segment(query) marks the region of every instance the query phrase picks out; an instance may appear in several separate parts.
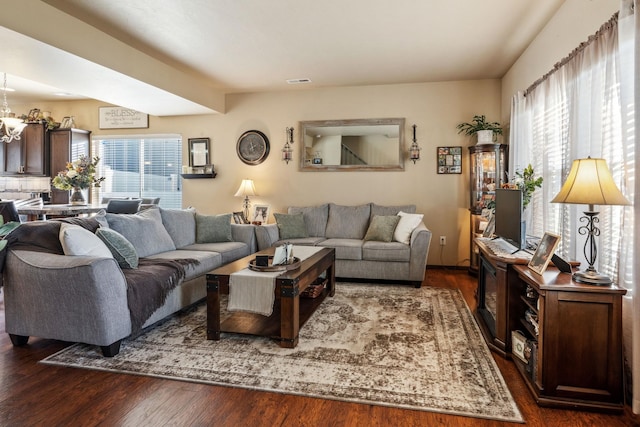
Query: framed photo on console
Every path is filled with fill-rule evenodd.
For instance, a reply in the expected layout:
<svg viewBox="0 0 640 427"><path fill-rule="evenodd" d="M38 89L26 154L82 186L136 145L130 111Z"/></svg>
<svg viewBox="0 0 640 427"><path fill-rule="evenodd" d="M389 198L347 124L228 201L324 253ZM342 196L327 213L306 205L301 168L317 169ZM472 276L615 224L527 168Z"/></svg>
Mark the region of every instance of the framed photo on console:
<svg viewBox="0 0 640 427"><path fill-rule="evenodd" d="M541 239L535 252L528 265L531 270L540 275L542 275L546 269L560 241L560 236L556 234L545 232L544 236Z"/></svg>

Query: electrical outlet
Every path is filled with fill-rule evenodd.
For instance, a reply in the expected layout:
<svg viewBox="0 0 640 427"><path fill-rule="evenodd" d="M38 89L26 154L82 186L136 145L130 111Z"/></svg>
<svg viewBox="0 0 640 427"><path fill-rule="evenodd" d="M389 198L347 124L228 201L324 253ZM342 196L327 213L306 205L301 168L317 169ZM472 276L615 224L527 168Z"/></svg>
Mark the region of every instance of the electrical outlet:
<svg viewBox="0 0 640 427"><path fill-rule="evenodd" d="M441 246L445 246L446 244L446 236L440 236L440 244Z"/></svg>

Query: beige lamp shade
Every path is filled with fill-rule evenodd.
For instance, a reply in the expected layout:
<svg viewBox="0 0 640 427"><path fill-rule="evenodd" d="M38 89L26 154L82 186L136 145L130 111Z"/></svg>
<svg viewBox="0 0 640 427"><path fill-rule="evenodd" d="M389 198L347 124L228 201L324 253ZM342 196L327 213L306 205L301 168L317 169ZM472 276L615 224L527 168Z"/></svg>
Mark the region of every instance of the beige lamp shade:
<svg viewBox="0 0 640 427"><path fill-rule="evenodd" d="M247 179L243 179L240 186L234 196L237 197L241 197L256 196L257 194L254 185L253 180Z"/></svg>
<svg viewBox="0 0 640 427"><path fill-rule="evenodd" d="M568 176L560 191L551 202L556 203L599 205L626 205L630 204L629 202L621 192L616 185L604 159L594 158L588 158L574 160Z"/></svg>

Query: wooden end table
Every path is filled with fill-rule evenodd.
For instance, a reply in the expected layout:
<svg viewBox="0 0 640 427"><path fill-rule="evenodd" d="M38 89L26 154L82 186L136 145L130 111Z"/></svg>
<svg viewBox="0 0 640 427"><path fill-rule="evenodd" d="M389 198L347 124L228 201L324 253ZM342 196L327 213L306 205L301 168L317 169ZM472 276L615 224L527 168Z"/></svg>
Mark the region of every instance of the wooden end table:
<svg viewBox="0 0 640 427"><path fill-rule="evenodd" d="M256 255L273 255L275 248L268 248L214 270L206 275L207 281L207 340L219 340L221 332L266 336L278 341L281 347L294 348L298 343L299 330L328 295L333 297L335 293L335 250L331 248L324 248L301 262L300 268L284 272L276 278L274 311L272 315L268 317L257 314L241 312L234 312L221 323L220 316L220 294L229 294L229 278L232 273L245 269ZM300 293L310 285L325 271L327 272L327 285L321 295L315 298L300 298Z"/></svg>

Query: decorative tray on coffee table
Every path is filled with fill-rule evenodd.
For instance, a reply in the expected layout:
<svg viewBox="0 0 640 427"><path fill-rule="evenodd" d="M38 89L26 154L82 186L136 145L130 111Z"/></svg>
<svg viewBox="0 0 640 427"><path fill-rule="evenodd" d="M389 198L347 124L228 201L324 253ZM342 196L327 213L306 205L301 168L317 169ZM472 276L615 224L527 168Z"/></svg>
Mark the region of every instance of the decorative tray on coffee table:
<svg viewBox="0 0 640 427"><path fill-rule="evenodd" d="M293 257L293 259L289 264L284 264L272 265L273 260L273 256L269 256L269 262L267 266L260 266L256 265L256 260L255 258L249 262L249 268L252 270L262 272L271 272L286 271L293 270L299 268L301 264L301 260L297 257Z"/></svg>

